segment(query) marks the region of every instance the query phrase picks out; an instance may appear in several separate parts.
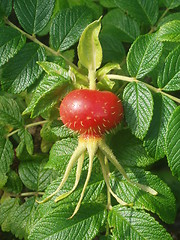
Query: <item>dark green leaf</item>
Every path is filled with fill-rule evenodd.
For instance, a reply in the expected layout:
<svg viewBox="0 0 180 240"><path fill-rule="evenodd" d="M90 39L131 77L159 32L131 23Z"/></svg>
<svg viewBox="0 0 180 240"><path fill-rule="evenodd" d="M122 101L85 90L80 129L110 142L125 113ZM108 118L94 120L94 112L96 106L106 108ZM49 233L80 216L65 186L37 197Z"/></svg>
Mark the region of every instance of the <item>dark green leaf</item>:
<svg viewBox="0 0 180 240"><path fill-rule="evenodd" d="M12 0L0 0L0 11L2 11L5 16L9 16L11 14L12 8Z"/></svg>
<svg viewBox="0 0 180 240"><path fill-rule="evenodd" d="M33 95L33 97L29 105L22 114L30 113L31 111L31 117L35 117L54 106L60 98L62 98L67 91L68 93L69 88L70 78L66 79L60 76L59 77L46 75L40 83L36 89Z"/></svg>
<svg viewBox="0 0 180 240"><path fill-rule="evenodd" d="M163 1L165 5L168 9L172 9L177 7L180 6L180 0L163 0Z"/></svg>
<svg viewBox="0 0 180 240"><path fill-rule="evenodd" d="M16 193L16 194L21 192L22 190L22 183L17 173L16 172L11 170L8 174L7 173L8 179L6 184L3 188L3 189L5 192Z"/></svg>
<svg viewBox="0 0 180 240"><path fill-rule="evenodd" d="M143 146L141 141L131 134L129 130L123 130L119 132L114 136L113 137L111 143L111 147L114 153L119 160L122 165L127 166L133 166L144 167L149 165L155 162L156 160L153 158L147 155L147 154Z"/></svg>
<svg viewBox="0 0 180 240"><path fill-rule="evenodd" d="M42 72L42 68L38 66L37 61L41 61L45 60L45 50L36 44L32 43L28 43L18 52L14 58L10 59L10 61L4 65L1 76L1 80L3 89L6 91L14 93L19 93L23 91L28 87L35 82L35 80L39 77Z"/></svg>
<svg viewBox="0 0 180 240"><path fill-rule="evenodd" d="M172 240L172 238L169 233L167 233L165 229L152 217L149 214L142 210L138 210L117 205L117 206L113 207L109 214L108 220L114 237L113 239L119 239L128 240L133 239L144 240L148 239L149 240Z"/></svg>
<svg viewBox="0 0 180 240"><path fill-rule="evenodd" d="M19 136L21 141L20 142L17 148L16 147L16 152L17 156L20 156L22 153L24 149L25 147L27 151L31 156L33 153L34 148L33 141L31 134L27 131L29 130L23 129L21 129L18 133Z"/></svg>
<svg viewBox="0 0 180 240"><path fill-rule="evenodd" d="M153 70L153 68L158 64L162 51L163 44L156 39L156 35L143 35L145 36L141 36L132 44L127 57L127 64L128 70L130 74L132 77L136 77L138 79L143 77L148 73Z"/></svg>
<svg viewBox="0 0 180 240"><path fill-rule="evenodd" d="M170 53L165 60L164 67L164 71L159 73L158 84L159 88L161 88L165 91L175 91L180 90L180 47L177 47L171 52Z"/></svg>
<svg viewBox="0 0 180 240"><path fill-rule="evenodd" d="M52 178L52 171L48 169L44 169L44 167L46 163L46 161L43 161L37 157L34 157L34 159L29 159L29 161L23 161L20 163L19 170L19 175L22 181L26 187L32 190L37 191L43 191L47 186L50 182Z"/></svg>
<svg viewBox="0 0 180 240"><path fill-rule="evenodd" d="M55 0L33 0L29 1L23 0L15 0L14 3L14 7L16 15L21 25L25 30L26 31L31 34L36 34L42 31L46 26L50 20L54 8L55 2Z"/></svg>
<svg viewBox="0 0 180 240"><path fill-rule="evenodd" d="M87 25L91 22L92 18L92 15L90 9L86 7L79 7L77 6L71 9L65 9L59 12L54 19L51 26L50 33L50 43L52 47L56 50L64 51L73 45L77 42L81 34Z"/></svg>
<svg viewBox="0 0 180 240"><path fill-rule="evenodd" d="M4 124L5 125L9 125L15 128L18 128L23 126L23 124L21 115L19 107L16 102L15 100L11 99L1 96L0 97L0 122Z"/></svg>
<svg viewBox="0 0 180 240"><path fill-rule="evenodd" d="M168 121L172 113L176 106L176 104L166 96L159 94L155 94L154 97L154 109L152 121L148 132L144 140L144 145L146 149L150 156L151 156L158 160L159 159L163 158L165 155L165 139L167 128Z"/></svg>
<svg viewBox="0 0 180 240"><path fill-rule="evenodd" d="M175 198L170 189L161 179L147 171L145 171L142 169L134 168L126 169L126 173L132 182L138 182L144 185L149 186L159 193L155 196L142 190L136 186L131 183L129 183L124 179L120 173L112 174L110 178L111 180L111 184L112 188L120 198L124 201L128 203L133 203L134 208L146 209L147 210L157 214L164 222L169 223L173 223L175 219L176 211Z"/></svg>
<svg viewBox="0 0 180 240"><path fill-rule="evenodd" d="M166 140L166 148L168 163L173 174L177 176L180 181L180 106L176 108L171 117L169 121L168 126Z"/></svg>
<svg viewBox="0 0 180 240"><path fill-rule="evenodd" d="M90 240L94 238L100 229L103 225L106 219L106 211L103 205L99 204L83 204L80 209L78 213L72 219L68 219L72 214L75 207L71 204L63 208L57 209L49 214L40 219L34 226L31 231L29 240L54 239L70 239L83 240L87 239Z"/></svg>
<svg viewBox="0 0 180 240"><path fill-rule="evenodd" d="M26 38L22 35L16 30L10 27L2 26L4 27L0 27L0 37L1 35L0 42L0 66L2 66L4 64L20 50L23 46L25 44Z"/></svg>
<svg viewBox="0 0 180 240"><path fill-rule="evenodd" d="M116 7L116 5L114 1L115 0L100 0L100 4L105 7L108 8L112 8Z"/></svg>
<svg viewBox="0 0 180 240"><path fill-rule="evenodd" d="M118 30L119 37L121 41L128 42L133 42L140 34L140 30L139 26L135 20L134 20L124 13L119 9L115 9L110 11L105 15L105 16L102 21L103 27L109 26L110 27L116 28L116 32Z"/></svg>
<svg viewBox="0 0 180 240"><path fill-rule="evenodd" d="M137 137L141 139L143 139L145 136L149 128L153 113L153 99L151 93L147 87L142 83L138 83L132 82L134 83L130 83L125 87L123 95L123 100L125 115L126 120L133 134Z"/></svg>
<svg viewBox="0 0 180 240"><path fill-rule="evenodd" d="M169 22L161 26L157 34L158 40L162 41L179 42L180 42L180 20L175 20L170 22Z"/></svg>
<svg viewBox="0 0 180 240"><path fill-rule="evenodd" d="M50 131L54 134L55 134L56 137L63 138L67 138L71 136L72 134L73 136L73 132L68 128L64 125L63 126L61 121L55 121L51 123L50 127Z"/></svg>
<svg viewBox="0 0 180 240"><path fill-rule="evenodd" d="M174 20L180 20L180 12L175 12L177 13L172 13L165 17L160 20L158 24L158 27L160 27L165 24L165 23L170 22Z"/></svg>
<svg viewBox="0 0 180 240"><path fill-rule="evenodd" d="M114 1L118 7L140 22L140 23L142 22L146 24L149 24L153 26L156 22L158 17L158 1L156 0L147 1L141 0L114 0Z"/></svg>

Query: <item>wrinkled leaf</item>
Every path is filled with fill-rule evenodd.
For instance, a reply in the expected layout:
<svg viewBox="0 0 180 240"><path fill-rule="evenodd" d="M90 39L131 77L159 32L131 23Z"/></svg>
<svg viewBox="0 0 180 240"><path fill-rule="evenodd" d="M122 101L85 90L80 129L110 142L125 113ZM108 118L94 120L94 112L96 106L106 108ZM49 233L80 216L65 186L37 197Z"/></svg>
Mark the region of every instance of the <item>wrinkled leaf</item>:
<svg viewBox="0 0 180 240"><path fill-rule="evenodd" d="M179 42L180 42L180 20L176 20L169 22L160 27L160 29L159 29L157 37L158 37L158 40L162 41Z"/></svg>

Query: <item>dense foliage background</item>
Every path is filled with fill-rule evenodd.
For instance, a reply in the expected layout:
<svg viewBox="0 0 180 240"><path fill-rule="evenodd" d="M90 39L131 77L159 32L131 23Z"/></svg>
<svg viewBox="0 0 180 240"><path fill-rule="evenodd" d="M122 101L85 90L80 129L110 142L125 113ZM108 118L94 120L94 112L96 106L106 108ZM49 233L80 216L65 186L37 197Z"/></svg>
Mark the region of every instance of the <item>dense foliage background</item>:
<svg viewBox="0 0 180 240"><path fill-rule="evenodd" d="M179 229L180 223L180 111L179 103L180 71L180 0L83 0L30 0L0 0L0 197L0 211L1 239L27 239L31 240L46 239L151 239L155 240L178 239L180 235ZM132 208L120 205L112 198L112 210L106 209L107 196L105 184L98 161L94 159L93 172L80 209L73 219L69 219L79 198L87 172L88 158L86 158L80 182L76 191L62 201L56 203L52 200L40 205L35 200L48 195L54 191L61 180L67 164L77 144L77 134L70 131L60 121L58 108L63 97L72 90L78 88L88 88L88 77L89 66L97 52L101 54L100 47L92 48L94 42L102 45L102 60L96 72L98 90L112 91L123 100L124 110L124 121L116 130L106 135L106 141L112 149L118 160L122 164L131 180L150 186L158 192L158 196L152 196L129 183L111 166L110 180L113 191L126 202L134 204ZM67 182L58 195L71 189L74 183L75 173L74 169ZM79 43L80 37L86 27L95 20L97 24ZM81 44L83 51L77 52L77 44Z"/></svg>

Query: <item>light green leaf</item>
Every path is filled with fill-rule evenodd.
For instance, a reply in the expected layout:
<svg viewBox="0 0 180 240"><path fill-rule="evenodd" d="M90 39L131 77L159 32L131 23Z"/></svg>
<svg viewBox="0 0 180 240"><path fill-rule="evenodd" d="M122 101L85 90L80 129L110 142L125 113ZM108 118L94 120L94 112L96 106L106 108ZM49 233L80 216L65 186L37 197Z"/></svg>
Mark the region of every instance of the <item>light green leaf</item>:
<svg viewBox="0 0 180 240"><path fill-rule="evenodd" d="M23 0L15 0L14 3L14 9L19 22L24 29L26 31L31 34L36 34L42 31L46 26L50 20L50 19L52 15L55 3L55 0L48 0L48 2L45 0L33 0L29 1Z"/></svg>
<svg viewBox="0 0 180 240"><path fill-rule="evenodd" d="M41 129L40 134L42 139L46 142L53 143L57 141L58 139L58 138L51 130L51 122L46 122L48 123L45 123ZM62 123L61 124L62 126Z"/></svg>
<svg viewBox="0 0 180 240"><path fill-rule="evenodd" d="M174 20L180 20L180 12L175 12L177 13L172 13L161 19L158 24L158 27L160 27L168 22L170 22Z"/></svg>
<svg viewBox="0 0 180 240"><path fill-rule="evenodd" d="M0 37L1 35L0 42L0 66L2 66L4 64L18 52L23 46L25 44L26 38L22 35L16 30L10 27L2 26L4 27L0 27Z"/></svg>
<svg viewBox="0 0 180 240"><path fill-rule="evenodd" d="M125 114L125 118L129 127L134 135L139 138L142 139L144 138L149 128L153 113L153 99L151 93L147 87L142 83L138 83L132 82L134 83L130 83L125 87L123 95L123 101Z"/></svg>
<svg viewBox="0 0 180 240"><path fill-rule="evenodd" d="M176 7L180 6L180 0L162 0L167 8L170 9L176 8Z"/></svg>
<svg viewBox="0 0 180 240"><path fill-rule="evenodd" d="M17 148L16 147L16 152L17 156L20 156L22 153L25 147L27 151L31 156L33 153L34 148L33 141L31 134L30 134L27 129L22 129L18 131L18 135L19 135L21 141L20 142Z"/></svg>
<svg viewBox="0 0 180 240"><path fill-rule="evenodd" d="M111 148L116 157L117 157L122 165L127 166L134 167L136 166L141 167L145 167L149 165L154 163L156 160L153 158L147 155L147 153L140 140L133 136L129 130L122 130L117 133L117 134L113 136L111 143Z"/></svg>
<svg viewBox="0 0 180 240"><path fill-rule="evenodd" d="M45 60L45 50L36 44L32 43L28 43L18 52L14 58L10 59L10 61L3 66L1 77L2 86L4 90L13 93L19 93L23 91L28 87L35 82L35 80L39 77L43 70L38 65L36 62Z"/></svg>
<svg viewBox="0 0 180 240"><path fill-rule="evenodd" d="M102 21L102 23L103 27L107 27L107 26L115 28L119 31L118 32L120 36L121 41L128 42L133 42L140 34L140 28L137 22L124 13L119 9L113 9L106 14Z"/></svg>
<svg viewBox="0 0 180 240"><path fill-rule="evenodd" d="M169 121L168 126L166 140L166 150L167 154L168 164L173 174L177 176L180 181L180 106L178 106L173 113Z"/></svg>
<svg viewBox="0 0 180 240"><path fill-rule="evenodd" d="M83 32L80 38L78 46L78 55L80 63L89 70L95 71L96 69L100 67L102 60L102 49L100 43L99 38L98 38L101 26L100 19L99 19L88 25Z"/></svg>
<svg viewBox="0 0 180 240"><path fill-rule="evenodd" d="M0 0L0 11L2 11L5 16L9 16L11 14L12 8L12 0L7 0L9 1L4 0Z"/></svg>
<svg viewBox="0 0 180 240"><path fill-rule="evenodd" d="M58 13L57 14L54 19L51 26L50 31L50 45L56 50L64 51L73 45L77 42L81 34L85 28L92 20L92 15L90 9L84 6L77 6L72 8L64 9Z"/></svg>
<svg viewBox="0 0 180 240"><path fill-rule="evenodd" d="M133 239L144 240L148 239L149 240L172 240L172 238L168 232L151 216L149 214L142 210L138 210L117 205L113 207L111 211L109 213L108 220L109 224L112 229L113 237L113 239L119 239L128 240Z"/></svg>
<svg viewBox="0 0 180 240"><path fill-rule="evenodd" d="M175 219L176 213L176 209L175 198L171 190L161 179L147 171L137 168L133 168L129 169L125 169L128 176L132 182L138 182L144 185L149 186L159 193L155 196L149 193L145 192L136 186L131 183L129 183L124 179L120 173L112 173L110 177L111 182L111 186L114 192L124 201L128 203L133 203L133 207L136 208L145 209L152 212L157 214L164 222L169 223L173 223Z"/></svg>
<svg viewBox="0 0 180 240"><path fill-rule="evenodd" d="M165 155L165 139L167 128L168 121L172 113L176 106L176 104L166 96L159 94L155 94L154 97L154 109L152 121L148 132L144 140L144 145L149 155L158 160L159 159L163 158Z"/></svg>
<svg viewBox="0 0 180 240"><path fill-rule="evenodd" d="M18 128L23 126L23 123L19 107L16 102L15 100L1 96L0 97L0 123L1 123L5 125L9 125L15 128Z"/></svg>
<svg viewBox="0 0 180 240"><path fill-rule="evenodd" d="M55 239L71 239L75 238L77 240L83 240L87 239L90 240L94 238L100 230L101 227L103 226L106 219L106 210L104 209L104 205L99 204L83 204L80 209L76 216L71 219L67 219L72 214L74 206L73 207L71 203L64 208L55 209L54 211L40 219L33 227L28 240Z"/></svg>
<svg viewBox="0 0 180 240"><path fill-rule="evenodd" d="M26 161L22 161L19 166L19 175L24 185L28 188L35 191L43 191L48 185L52 179L52 171L48 169L44 169L44 167L46 163L46 159L42 161L42 156L40 159L37 155L37 157L35 157Z"/></svg>
<svg viewBox="0 0 180 240"><path fill-rule="evenodd" d="M105 26L107 27L103 27L99 37L100 38L100 42L102 46L103 54L103 62L107 63L111 62L120 63L123 59L125 56L125 50L123 45L121 42L121 37L119 34L119 30L113 27Z"/></svg>
<svg viewBox="0 0 180 240"><path fill-rule="evenodd" d="M138 79L143 77L148 73L153 70L153 68L158 64L162 51L163 44L156 39L156 35L143 35L145 36L141 36L132 44L127 57L127 67L129 72L132 77L136 77Z"/></svg>
<svg viewBox="0 0 180 240"><path fill-rule="evenodd" d="M48 75L56 76L58 76L56 77L61 76L65 78L68 78L69 76L69 75L68 71L59 65L55 63L51 62L44 61L46 62L37 62L43 69Z"/></svg>
<svg viewBox="0 0 180 240"><path fill-rule="evenodd" d="M149 24L153 26L156 22L158 17L158 1L156 0L147 1L141 0L114 0L114 1L119 8L137 20L141 23Z"/></svg>
<svg viewBox="0 0 180 240"><path fill-rule="evenodd" d="M36 89L33 95L33 97L29 105L22 114L26 114L31 112L31 117L35 117L39 115L54 106L60 98L62 98L67 91L68 93L69 88L70 78L66 79L60 76L59 77L53 76L48 76L46 75L40 83Z"/></svg>
<svg viewBox="0 0 180 240"><path fill-rule="evenodd" d="M76 133L73 132L68 128L64 125L63 126L61 121L55 121L57 120L53 121L50 125L50 130L54 135L55 133L56 137L61 138L67 138L73 135L74 134Z"/></svg>
<svg viewBox="0 0 180 240"><path fill-rule="evenodd" d="M165 60L164 67L164 71L159 72L158 83L159 88L161 88L165 91L175 91L180 90L180 48L179 46L176 48L171 52L169 54L166 58Z"/></svg>
<svg viewBox="0 0 180 240"><path fill-rule="evenodd" d="M17 194L21 192L23 187L22 183L17 173L16 172L11 170L7 175L8 177L8 179L5 186L3 188L4 191L7 192L13 193Z"/></svg>
<svg viewBox="0 0 180 240"><path fill-rule="evenodd" d="M180 20L176 20L169 22L161 26L157 34L157 36L158 40L162 41L179 42L180 42Z"/></svg>

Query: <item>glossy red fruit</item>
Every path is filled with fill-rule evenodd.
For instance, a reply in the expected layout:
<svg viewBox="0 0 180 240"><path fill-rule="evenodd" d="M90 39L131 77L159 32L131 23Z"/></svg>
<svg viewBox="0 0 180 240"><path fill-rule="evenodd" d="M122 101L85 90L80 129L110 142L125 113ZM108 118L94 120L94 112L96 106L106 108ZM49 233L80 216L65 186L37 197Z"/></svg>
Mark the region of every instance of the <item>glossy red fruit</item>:
<svg viewBox="0 0 180 240"><path fill-rule="evenodd" d="M60 114L62 122L69 128L73 130L77 131L82 135L102 136L105 132L110 130L116 126L122 120L123 114L123 107L121 102L117 96L111 92L94 90L80 89L82 90L75 90L69 93L63 100L60 106Z"/></svg>

